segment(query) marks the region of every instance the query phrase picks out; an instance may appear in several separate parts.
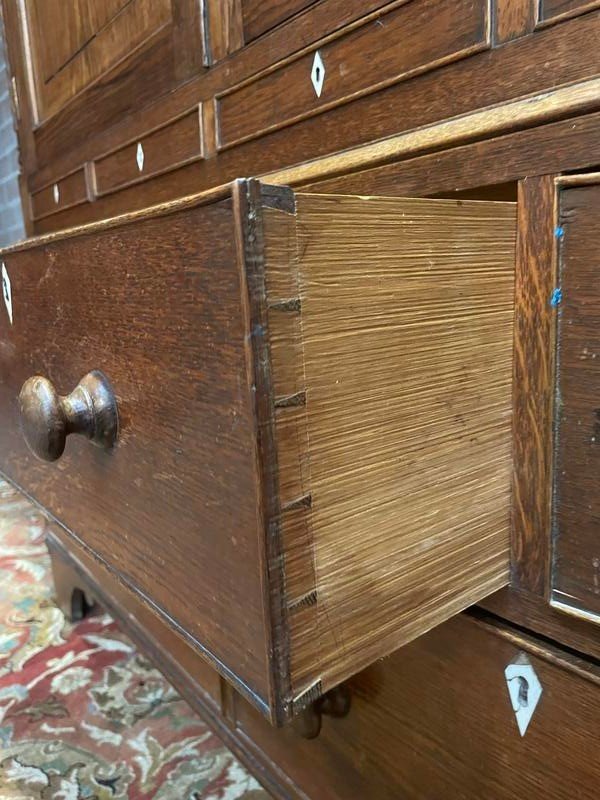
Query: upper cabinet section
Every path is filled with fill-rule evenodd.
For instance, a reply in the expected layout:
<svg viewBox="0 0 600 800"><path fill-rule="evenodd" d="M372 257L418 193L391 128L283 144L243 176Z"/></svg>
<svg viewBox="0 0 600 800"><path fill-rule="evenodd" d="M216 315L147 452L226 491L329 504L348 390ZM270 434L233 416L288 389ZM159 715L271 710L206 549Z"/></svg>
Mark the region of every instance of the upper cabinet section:
<svg viewBox="0 0 600 800"><path fill-rule="evenodd" d="M29 45L32 86L38 121L43 121L57 112L73 97L96 81L120 61L138 48L142 47L165 26L172 22L171 0L104 0L98 3L87 0L73 0L67 4L59 0L24 0L24 24Z"/></svg>
<svg viewBox="0 0 600 800"><path fill-rule="evenodd" d="M339 170L325 161L354 150L352 170L470 139L591 111L598 98L600 2L579 0L257 0L75 0L1 0L18 105L25 192L31 200L30 232L49 232L123 213L228 183L240 175L262 176L272 182L294 183L307 161L320 163L310 172L313 179ZM78 185L76 198L61 190L65 179L76 173L85 178L85 191ZM140 167L139 144L145 156ZM52 187L59 185L58 202ZM514 107L498 113L508 102Z"/></svg>
<svg viewBox="0 0 600 800"><path fill-rule="evenodd" d="M169 88L180 76L185 77L201 68L203 56L200 10L192 0L72 0L66 3L61 0L22 0L19 9L19 19L34 122L39 125L60 112L73 98L97 84L130 72L152 81L153 71L159 61L163 76L155 88L159 91ZM134 108L137 101L146 101L151 98L136 94L136 80L130 84L132 90L131 103Z"/></svg>

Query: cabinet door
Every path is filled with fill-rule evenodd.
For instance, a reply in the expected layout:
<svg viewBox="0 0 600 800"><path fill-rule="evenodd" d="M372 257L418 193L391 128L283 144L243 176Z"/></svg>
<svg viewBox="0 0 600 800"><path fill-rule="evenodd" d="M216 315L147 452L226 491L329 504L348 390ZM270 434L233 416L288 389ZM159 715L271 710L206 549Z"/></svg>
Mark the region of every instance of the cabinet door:
<svg viewBox="0 0 600 800"><path fill-rule="evenodd" d="M242 9L244 36L246 42L251 41L316 2L316 0L242 0Z"/></svg>
<svg viewBox="0 0 600 800"><path fill-rule="evenodd" d="M32 99L38 123L47 119L64 107L72 98L95 83L135 52L147 48L161 37L180 41L180 6L190 4L185 0L81 0L24 0L22 20L23 40L28 50ZM189 37L194 37L194 19L187 19L186 23ZM200 46L200 30L198 29L196 42L189 41L189 46ZM171 66L164 57L164 70ZM164 56L170 51L166 46Z"/></svg>
<svg viewBox="0 0 600 800"><path fill-rule="evenodd" d="M561 297L558 315L556 420L554 472L555 476L553 525L554 531L554 550L552 603L562 609L600 622L600 289L598 253L600 249L600 184L564 188L560 193L559 261Z"/></svg>

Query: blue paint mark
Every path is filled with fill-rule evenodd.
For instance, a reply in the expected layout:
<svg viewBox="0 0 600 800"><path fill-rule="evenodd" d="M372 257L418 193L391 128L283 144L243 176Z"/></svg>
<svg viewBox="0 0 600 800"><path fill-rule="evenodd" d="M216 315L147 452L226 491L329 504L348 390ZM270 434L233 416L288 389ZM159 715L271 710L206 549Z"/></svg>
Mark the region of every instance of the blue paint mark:
<svg viewBox="0 0 600 800"><path fill-rule="evenodd" d="M551 297L550 304L553 307L557 307L561 303L562 299L562 291L560 288L556 288L553 292Z"/></svg>
<svg viewBox="0 0 600 800"><path fill-rule="evenodd" d="M555 237L562 240L564 238L565 232L563 227L558 225L555 229Z"/></svg>

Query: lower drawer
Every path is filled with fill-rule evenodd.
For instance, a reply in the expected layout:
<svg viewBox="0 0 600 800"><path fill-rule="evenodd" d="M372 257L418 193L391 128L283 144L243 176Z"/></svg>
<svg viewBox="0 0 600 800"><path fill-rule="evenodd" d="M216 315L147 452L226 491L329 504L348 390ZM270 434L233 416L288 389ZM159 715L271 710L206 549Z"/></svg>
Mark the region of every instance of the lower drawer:
<svg viewBox="0 0 600 800"><path fill-rule="evenodd" d="M303 741L291 727L275 731L240 697L236 698L238 735L284 772L302 795L321 800L363 800L368 797L380 800L455 800L497 800L597 798L600 781L600 670L564 658L559 651L544 651L536 642L462 614L359 674L347 683L351 694L351 710L343 720L324 717L320 737ZM527 659L543 690L524 735L520 734L505 675L506 666ZM520 665L514 671L519 688L514 697L525 715L529 704L535 704L535 688L528 669Z"/></svg>

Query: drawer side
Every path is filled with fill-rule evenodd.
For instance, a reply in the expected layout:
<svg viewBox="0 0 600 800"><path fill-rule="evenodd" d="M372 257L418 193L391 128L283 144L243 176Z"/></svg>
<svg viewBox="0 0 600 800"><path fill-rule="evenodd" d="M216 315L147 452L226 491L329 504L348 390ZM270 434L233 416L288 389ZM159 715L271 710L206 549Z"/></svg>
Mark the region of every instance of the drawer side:
<svg viewBox="0 0 600 800"><path fill-rule="evenodd" d="M511 470L512 382L516 208L512 203L298 195L293 213L269 210L265 226L273 241L265 248L272 360L279 405L277 433L290 645L291 681L297 706L508 583ZM295 247L295 260L286 252Z"/></svg>

